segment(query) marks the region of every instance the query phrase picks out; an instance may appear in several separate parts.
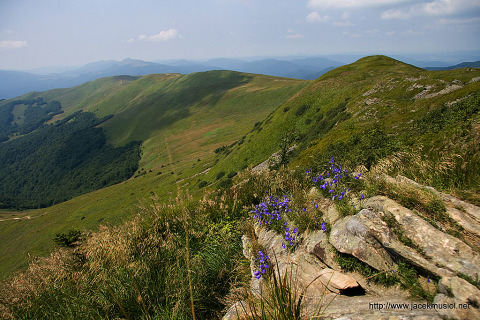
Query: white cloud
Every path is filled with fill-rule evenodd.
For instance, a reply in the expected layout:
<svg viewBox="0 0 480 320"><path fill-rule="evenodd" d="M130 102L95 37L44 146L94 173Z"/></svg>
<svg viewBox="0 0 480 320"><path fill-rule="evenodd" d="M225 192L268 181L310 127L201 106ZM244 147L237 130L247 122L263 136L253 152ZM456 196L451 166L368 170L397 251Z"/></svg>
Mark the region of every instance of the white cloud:
<svg viewBox="0 0 480 320"><path fill-rule="evenodd" d="M355 8L376 7L380 7L398 5L410 2L414 0L308 0L308 6L314 8L318 7L339 8Z"/></svg>
<svg viewBox="0 0 480 320"><path fill-rule="evenodd" d="M331 20L333 18L327 15L326 15L322 17L317 11L313 11L308 15L307 16L305 20L308 22L312 23L317 22L327 22Z"/></svg>
<svg viewBox="0 0 480 320"><path fill-rule="evenodd" d="M476 18L457 19L447 19L443 18L438 20L437 23L443 25L460 24L464 24L479 23L480 21L480 17L474 17Z"/></svg>
<svg viewBox="0 0 480 320"><path fill-rule="evenodd" d="M348 12L344 12L342 15L342 19L345 20L349 19L350 18L350 14Z"/></svg>
<svg viewBox="0 0 480 320"><path fill-rule="evenodd" d="M350 21L346 21L344 22L337 22L333 23L333 26L340 27L348 27L356 25L354 24Z"/></svg>
<svg viewBox="0 0 480 320"><path fill-rule="evenodd" d="M464 12L477 12L477 17L480 10L480 1L476 0L423 0L423 3L419 3L412 5L407 9L403 10L397 9L391 9L386 11L381 14L381 18L386 20L391 19L408 19L417 16L427 15L428 16L445 16L458 14Z"/></svg>
<svg viewBox="0 0 480 320"><path fill-rule="evenodd" d="M286 35L286 38L289 39L300 39L305 37L305 36L299 33L294 33L296 34L290 34Z"/></svg>
<svg viewBox="0 0 480 320"><path fill-rule="evenodd" d="M392 36L397 32L394 31L389 31L384 33L388 36Z"/></svg>
<svg viewBox="0 0 480 320"><path fill-rule="evenodd" d="M393 10L388 10L382 13L381 15L381 19L387 20L394 19L409 19L411 16L411 14L397 9L391 9Z"/></svg>
<svg viewBox="0 0 480 320"><path fill-rule="evenodd" d="M9 40L5 40L0 42L0 48L14 49L23 47L27 46L27 41L17 41Z"/></svg>
<svg viewBox="0 0 480 320"><path fill-rule="evenodd" d="M364 32L367 34L372 35L378 34L380 31L379 29L371 29Z"/></svg>
<svg viewBox="0 0 480 320"><path fill-rule="evenodd" d="M143 35L144 34L138 36L139 40L154 41L165 41L174 39L182 37L180 36L177 29L170 29L168 30L159 32L158 34L153 35L149 36Z"/></svg>
<svg viewBox="0 0 480 320"><path fill-rule="evenodd" d="M405 31L401 34L406 35L420 35L424 33L422 31L418 31L410 29Z"/></svg>
<svg viewBox="0 0 480 320"><path fill-rule="evenodd" d="M431 15L440 15L451 14L455 12L455 11L459 9L459 5L465 5L465 3L470 1L465 1L459 0L455 1L449 0L436 0L423 4L417 6L425 13Z"/></svg>

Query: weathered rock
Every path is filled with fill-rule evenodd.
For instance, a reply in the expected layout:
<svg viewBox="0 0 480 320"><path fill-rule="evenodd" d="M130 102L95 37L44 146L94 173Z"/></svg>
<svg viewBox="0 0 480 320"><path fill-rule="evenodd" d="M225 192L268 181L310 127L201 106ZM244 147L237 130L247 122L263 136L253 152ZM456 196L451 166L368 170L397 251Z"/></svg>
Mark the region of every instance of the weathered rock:
<svg viewBox="0 0 480 320"><path fill-rule="evenodd" d="M421 250L426 259L430 260L440 268L452 271L456 273L463 273L473 278L480 273L480 257L470 247L460 240L435 228L429 223L415 214L410 210L402 206L396 202L383 196L376 196L366 200L365 205L373 208L384 214L395 218L401 231L406 236L414 242Z"/></svg>
<svg viewBox="0 0 480 320"><path fill-rule="evenodd" d="M336 223L332 228L329 239L331 244L340 252L347 253L352 255L376 269L385 271L394 269L395 264L392 258L381 243L384 242L390 242L392 235L388 227L373 211L367 210L363 210L355 216L347 216ZM368 220L374 220L375 224L369 223ZM375 228L371 229L374 224Z"/></svg>
<svg viewBox="0 0 480 320"><path fill-rule="evenodd" d="M462 303L466 303L470 304L472 308L478 309L480 306L480 290L476 287L467 281L458 277L443 277L439 283L439 288L441 292L447 295L452 295L458 300Z"/></svg>
<svg viewBox="0 0 480 320"><path fill-rule="evenodd" d="M353 278L341 272L327 268L322 270L318 276L323 285L327 287L327 289L334 293L343 294L350 292L354 292L355 290L361 288L357 281Z"/></svg>
<svg viewBox="0 0 480 320"><path fill-rule="evenodd" d="M385 245L386 250L394 256L401 257L410 264L414 266L418 270L424 270L424 272L428 274L432 274L441 277L446 276L450 276L454 275L451 271L438 267L433 263L426 259L420 254L415 250L411 248L406 246L402 243L398 241L393 241Z"/></svg>
<svg viewBox="0 0 480 320"><path fill-rule="evenodd" d="M245 258L249 259L251 258L253 253L252 250L252 241L249 236L243 235L241 239L242 239L242 242L243 254Z"/></svg>
<svg viewBox="0 0 480 320"><path fill-rule="evenodd" d="M480 237L480 207L474 205L456 198L451 195L440 192L433 188L428 186L424 186L414 181L403 176L399 175L394 179L387 176L388 181L393 182L399 185L404 184L410 184L420 188L423 188L432 192L440 198L444 203L446 207L448 215L466 230Z"/></svg>
<svg viewBox="0 0 480 320"><path fill-rule="evenodd" d="M319 198L321 195L317 188L316 187L312 187L309 192L309 194L308 192L309 197L314 198Z"/></svg>
<svg viewBox="0 0 480 320"><path fill-rule="evenodd" d="M302 242L292 253L282 248L284 237L259 225L255 230L259 244L270 257L281 278L286 274L291 280L292 288L298 296L302 295L305 307L303 311L306 319L314 314L316 309L321 307L321 319L437 319L449 317L453 319L480 319L478 306L480 302L480 290L454 274L463 273L473 278L480 273L480 259L478 254L462 241L439 230L410 210L385 197L377 196L364 201L363 205L368 207L354 216L340 217L333 206L322 207L322 211L327 213L324 217L333 226L329 237L321 230L302 235ZM425 302L411 301L403 297L399 287L388 289L369 288L367 279L356 273L345 274L340 272L340 267L335 259L334 248L345 253L349 253L378 270L389 271L396 268L395 260L405 260L423 273L442 277L438 287L443 293L436 296L434 303L440 304L435 307ZM477 220L478 208L447 195L433 191L446 203L448 213L452 216L464 214L455 221L469 220L472 225L469 230L480 229L480 225ZM265 279L256 279L253 274L255 266L251 263L252 277L251 292L258 297L261 292L265 293L269 282ZM245 256L253 261L258 253L252 251L252 240L244 236L242 242ZM246 313L237 313L234 305L225 316L224 320L243 319ZM345 296L350 289L360 288L359 292L363 289L360 284L365 285L361 296ZM420 278L420 282L428 291L436 289L424 278ZM237 302L236 309L248 310L246 302ZM405 239L399 240L402 235L412 241L413 245L405 246ZM397 178L395 183L411 183L402 178ZM308 196L314 197L316 190L312 190ZM458 307L448 309L453 305Z"/></svg>
<svg viewBox="0 0 480 320"><path fill-rule="evenodd" d="M315 231L305 236L304 245L307 253L311 254L317 258L327 267L338 270L341 269L335 259L334 247L331 245L325 232L321 231Z"/></svg>
<svg viewBox="0 0 480 320"><path fill-rule="evenodd" d="M433 304L437 306L437 311L443 318L463 320L480 319L480 310L474 308L470 305L468 303L464 303L460 300L454 297L450 297L445 294L438 294L435 298Z"/></svg>
<svg viewBox="0 0 480 320"><path fill-rule="evenodd" d="M332 226L335 224L342 218L338 212L335 206L336 205L330 205L327 210L326 213L326 219L330 224Z"/></svg>
<svg viewBox="0 0 480 320"><path fill-rule="evenodd" d="M299 295L304 294L308 297L314 300L318 297L325 291L323 284L319 281L314 281L318 274L324 269L325 265L311 254L307 252L305 243L291 254L287 250L282 248L283 237L272 231L259 226L256 230L259 244L265 249L272 262L275 266L275 271L280 273L280 277L284 277L285 273L290 278L295 285L295 289ZM261 292L263 284L263 279L255 279L252 272L252 290L255 292Z"/></svg>
<svg viewBox="0 0 480 320"><path fill-rule="evenodd" d="M259 242L269 253L271 257L277 256L277 258L282 255L286 255L288 253L282 248L282 244L284 241L283 236L279 235L275 231L266 229L266 228L260 225L255 227L255 232L257 236Z"/></svg>
<svg viewBox="0 0 480 320"><path fill-rule="evenodd" d="M438 276L449 276L454 275L449 271L438 267L413 249L401 243L381 218L380 214L367 209L362 209L357 215L346 217L335 225L330 235L330 242L335 248L341 252L350 254L374 268L378 270L387 271L396 269L396 265L393 258L397 258L401 257L417 268Z"/></svg>
<svg viewBox="0 0 480 320"><path fill-rule="evenodd" d="M361 296L349 297L338 294L334 299L321 314L321 319L329 320L333 319L340 320L401 320L419 320L442 319L434 309L423 309L411 310L412 305L425 302L413 301L399 298L395 296Z"/></svg>

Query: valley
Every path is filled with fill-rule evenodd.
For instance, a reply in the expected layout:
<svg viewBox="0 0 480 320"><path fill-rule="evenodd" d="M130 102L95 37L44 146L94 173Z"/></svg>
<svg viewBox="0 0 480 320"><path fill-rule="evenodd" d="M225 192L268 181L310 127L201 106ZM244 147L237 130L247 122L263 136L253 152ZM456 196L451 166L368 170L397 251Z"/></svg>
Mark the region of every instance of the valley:
<svg viewBox="0 0 480 320"><path fill-rule="evenodd" d="M252 236L257 232L250 216L252 207L262 202L264 192L277 196L292 194L298 197L295 210L311 211L315 203L336 208L341 217L355 216L363 195L392 197L410 210L423 215L444 232L458 237L478 252L480 244L475 236L465 232L450 220L436 217L439 209L426 200L399 192L387 178L383 185L372 177L400 175L454 196L471 205L480 206L480 69L468 67L454 70L428 71L385 56L369 56L330 71L315 80L303 80L221 70L186 74L153 74L142 76L116 76L99 79L70 88L35 92L0 102L0 111L4 111L14 101L24 101L23 106L4 113L11 117L3 122L7 138L2 147L25 143L45 130L71 125L81 117L93 119L90 126L82 131L94 132L109 153L138 145L138 158L131 157L138 164L130 174L104 187L96 186L53 205L47 204L42 208L5 205L0 214L0 277L5 279L16 271L24 269L38 256L45 257L56 250L54 238L73 229L80 230L86 238L84 256L100 266L102 259L118 263L108 252L98 253L99 261L93 257L94 243L105 241L105 246L113 250L115 241L120 241L119 252L128 256L118 266L147 274L153 260L129 261L138 251L149 256L149 251L135 242L137 238L163 250L155 259L168 256L169 266L191 262L175 260L177 248L190 248L199 288L207 288L210 275L202 274L202 264L212 256L235 257L219 261L230 269L220 274L227 284L234 277L233 264L237 263L242 270L235 276L248 278L249 268L245 259L239 257L244 234ZM370 179L357 186L352 182L352 203L336 206L327 194L312 196L311 181L305 182L305 172L322 172L333 158L352 172L370 174ZM17 131L29 103L40 99L50 105L61 106L30 131ZM278 163L271 163L270 172L254 174L250 170L279 150ZM72 146L66 159L80 159L74 133L71 139L63 142ZM116 233L138 246L132 249L116 238ZM197 305L208 305L198 292ZM306 220L289 219L301 228ZM87 164L72 162L70 171ZM101 175L90 170L87 181ZM13 159L9 165L18 167L22 159ZM224 298L229 289L222 287L217 289ZM186 311L189 304L175 296ZM202 309L206 318L215 311ZM45 104L30 103L31 108L39 108ZM215 313L225 307L219 301ZM46 145L56 145L45 136ZM103 266L106 280L109 268ZM216 271L216 265L207 265Z"/></svg>

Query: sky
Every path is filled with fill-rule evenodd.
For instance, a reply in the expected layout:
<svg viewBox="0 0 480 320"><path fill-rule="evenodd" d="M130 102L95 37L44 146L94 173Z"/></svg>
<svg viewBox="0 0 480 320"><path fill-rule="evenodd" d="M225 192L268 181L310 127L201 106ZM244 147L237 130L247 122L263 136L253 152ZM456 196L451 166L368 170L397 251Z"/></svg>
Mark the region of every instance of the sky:
<svg viewBox="0 0 480 320"><path fill-rule="evenodd" d="M480 0L173 0L0 0L0 69L26 70L33 68L51 66L79 66L90 62L102 60L121 60L129 58L153 61L172 59L204 59L224 57L236 57L343 54L350 53L380 54L427 53L480 50Z"/></svg>

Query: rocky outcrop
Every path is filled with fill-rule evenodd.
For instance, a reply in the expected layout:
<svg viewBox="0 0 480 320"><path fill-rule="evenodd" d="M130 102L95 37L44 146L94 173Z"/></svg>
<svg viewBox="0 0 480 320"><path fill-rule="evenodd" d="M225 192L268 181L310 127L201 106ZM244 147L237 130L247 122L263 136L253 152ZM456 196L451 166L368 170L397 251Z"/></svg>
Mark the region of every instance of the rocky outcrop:
<svg viewBox="0 0 480 320"><path fill-rule="evenodd" d="M323 207L324 217L332 226L329 236L321 230L303 234L297 247L290 251L282 248L283 236L263 227L257 227L255 231L258 246L264 249L270 257L275 257L275 270L292 277L298 296L303 296L305 306L304 317L311 316L316 308L321 308L321 319L480 319L480 289L462 278L477 281L480 275L480 254L469 245L428 222L415 212L384 196L373 196L362 203L363 209L353 216L341 217L333 206ZM353 272L343 272L336 258L336 251L353 256L380 273L390 272L397 269L400 262L410 264L420 276L421 284L428 292L437 293L433 302L413 301L398 286L388 289L371 284L368 278ZM421 186L406 178L400 176L395 179L389 179L400 186L408 184L428 189L444 202L447 214L467 231L477 235L480 228L480 208L429 187ZM254 257L257 252L252 252L252 239L243 236L244 255L252 261L252 293L264 292L265 281L254 276ZM309 197L318 197L316 190L309 191ZM430 279L437 279L438 284L434 285ZM230 315L223 319L236 319Z"/></svg>
<svg viewBox="0 0 480 320"><path fill-rule="evenodd" d="M389 181L399 185L405 184L412 185L418 188L423 188L430 191L442 200L446 206L447 214L455 221L466 230L479 237L480 237L480 208L469 203L456 198L448 194L442 193L431 187L421 185L410 179L399 175L396 179L386 177Z"/></svg>
<svg viewBox="0 0 480 320"><path fill-rule="evenodd" d="M480 256L470 247L460 240L439 230L429 223L408 209L400 205L396 202L383 196L377 196L367 200L365 205L370 206L385 216L393 217L397 222L401 232L412 241L426 259L432 262L441 269L446 271L441 275L446 275L451 272L465 274L473 278L480 274Z"/></svg>

